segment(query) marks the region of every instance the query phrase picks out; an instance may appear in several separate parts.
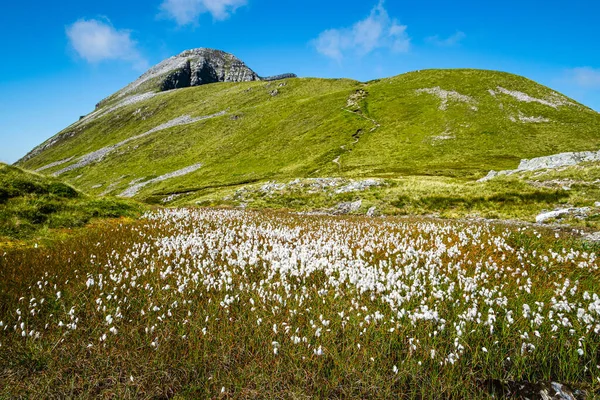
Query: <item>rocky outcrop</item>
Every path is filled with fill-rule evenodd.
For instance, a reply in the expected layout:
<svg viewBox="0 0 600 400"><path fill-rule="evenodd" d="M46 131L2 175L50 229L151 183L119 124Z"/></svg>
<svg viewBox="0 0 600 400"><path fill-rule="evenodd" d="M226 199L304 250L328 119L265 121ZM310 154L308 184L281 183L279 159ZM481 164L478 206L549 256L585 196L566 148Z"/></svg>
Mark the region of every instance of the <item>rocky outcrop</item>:
<svg viewBox="0 0 600 400"><path fill-rule="evenodd" d="M572 208L567 208L559 209L551 211L543 212L536 216L536 223L542 223L554 219L558 219L562 218L566 216L570 216L581 219L587 217L591 209L588 207L575 208L571 207Z"/></svg>
<svg viewBox="0 0 600 400"><path fill-rule="evenodd" d="M211 115L192 118L188 115L183 115L156 127L144 133L130 137L117 143L99 149L81 156L76 162L57 171L52 174L54 176L58 176L64 173L80 168L84 167L90 164L101 160L110 153L119 148L132 141L140 139L159 131L177 126L191 124L203 120L217 117L225 115L227 111L222 111ZM41 170L49 168L58 164L54 163L54 165L50 164L41 168ZM74 157L72 157L63 162L61 164L71 160Z"/></svg>
<svg viewBox="0 0 600 400"><path fill-rule="evenodd" d="M477 111L476 100L470 96L464 95L452 90L451 91L445 90L437 86L437 87L417 89L415 92L418 94L425 93L435 96L439 98L441 102L440 103L439 110L447 110L448 106L451 101L455 103L464 103L471 104L471 108L475 111Z"/></svg>
<svg viewBox="0 0 600 400"><path fill-rule="evenodd" d="M340 203L334 208L330 210L331 214L338 215L344 215L356 212L359 210L362 204L362 200L360 198L359 200L352 202L344 202Z"/></svg>
<svg viewBox="0 0 600 400"><path fill-rule="evenodd" d="M346 193L359 191L363 191L372 187L382 186L383 182L373 179L365 179L367 180L351 181L346 185L339 188L334 191L338 194L342 193Z"/></svg>
<svg viewBox="0 0 600 400"><path fill-rule="evenodd" d="M506 175L511 175L515 173L557 168L577 165L584 162L589 162L600 161L600 151L585 151L583 152L570 152L557 154L553 155L521 160L521 161L517 169L513 170L495 171L490 171L486 177L479 180L481 181L486 181L492 179L497 176Z"/></svg>
<svg viewBox="0 0 600 400"><path fill-rule="evenodd" d="M185 51L175 56L169 58L154 66L132 83L120 91L116 95L102 101L98 104L99 108L108 101L128 95L145 91L159 90L164 91L181 88L190 87L219 82L239 82L265 80L270 81L296 77L294 74L285 74L268 77L261 77L238 58L231 54L218 50L203 48L198 48Z"/></svg>
<svg viewBox="0 0 600 400"><path fill-rule="evenodd" d="M175 57L185 59L182 67L168 74L160 84L160 88L162 91L219 82L238 82L260 80L259 76L233 55L216 50L204 49L194 49L182 53Z"/></svg>
<svg viewBox="0 0 600 400"><path fill-rule="evenodd" d="M48 139L44 142L33 149L23 157L14 164L22 163L27 161L35 157L56 144L62 141L70 138L74 136L80 132L79 128L78 130L67 130L52 137Z"/></svg>
<svg viewBox="0 0 600 400"><path fill-rule="evenodd" d="M119 198L120 197L130 198L134 196L143 188L148 185L164 181L169 179L186 175L196 171L202 167L203 163L198 163L179 170L174 171L160 176L156 178L141 182L137 182L130 184L131 186L126 189L126 190L119 194Z"/></svg>
<svg viewBox="0 0 600 400"><path fill-rule="evenodd" d="M121 96L135 91L147 83L157 80L156 85L162 91L219 82L238 82L260 80L259 76L234 55L218 50L199 48L185 51L177 55L165 60L151 68L138 79L119 92Z"/></svg>
<svg viewBox="0 0 600 400"><path fill-rule="evenodd" d="M292 73L285 73L287 74L283 74L266 77L260 77L260 80L265 81L273 81L286 79L295 78L297 77L297 75Z"/></svg>

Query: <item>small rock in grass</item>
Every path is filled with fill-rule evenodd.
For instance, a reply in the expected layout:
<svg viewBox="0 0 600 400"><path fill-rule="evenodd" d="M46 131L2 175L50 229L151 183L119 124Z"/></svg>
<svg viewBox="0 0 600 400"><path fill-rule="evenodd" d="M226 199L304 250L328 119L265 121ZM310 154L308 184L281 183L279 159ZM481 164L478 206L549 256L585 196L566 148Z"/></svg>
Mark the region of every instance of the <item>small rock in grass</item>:
<svg viewBox="0 0 600 400"><path fill-rule="evenodd" d="M546 221L551 219L560 218L564 216L569 215L573 216L577 218L585 218L588 214L591 208L587 207L583 207L579 208L569 208L554 210L555 211L544 212L540 214L536 217L536 223L542 223Z"/></svg>
<svg viewBox="0 0 600 400"><path fill-rule="evenodd" d="M358 200L353 202L345 202L339 203L336 207L332 212L334 214L338 214L340 215L347 214L358 211L360 208L362 204L362 200Z"/></svg>

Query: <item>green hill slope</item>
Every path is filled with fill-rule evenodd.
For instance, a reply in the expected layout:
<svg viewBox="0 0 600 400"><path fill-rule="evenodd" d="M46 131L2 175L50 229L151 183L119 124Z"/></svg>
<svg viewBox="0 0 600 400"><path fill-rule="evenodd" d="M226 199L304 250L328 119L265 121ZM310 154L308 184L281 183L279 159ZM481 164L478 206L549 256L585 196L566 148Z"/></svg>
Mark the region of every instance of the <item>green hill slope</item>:
<svg viewBox="0 0 600 400"><path fill-rule="evenodd" d="M548 88L522 77L500 72L476 70L424 70L366 83L349 80L296 79L268 82L217 83L156 93L137 94L118 103L103 106L40 146L18 163L22 167L57 176L89 193L131 196L145 198L155 193L199 192L203 189L301 177L375 177L396 178L409 175L430 175L476 179L493 170L514 169L522 159L569 151L595 150L600 148L600 114Z"/></svg>
<svg viewBox="0 0 600 400"><path fill-rule="evenodd" d="M44 231L54 228L70 228L82 226L94 218L109 218L138 215L141 210L139 206L122 200L108 199L94 199L81 193L70 186L55 179L24 171L18 168L5 165L0 163L0 245L3 239L27 239L35 237L44 236Z"/></svg>

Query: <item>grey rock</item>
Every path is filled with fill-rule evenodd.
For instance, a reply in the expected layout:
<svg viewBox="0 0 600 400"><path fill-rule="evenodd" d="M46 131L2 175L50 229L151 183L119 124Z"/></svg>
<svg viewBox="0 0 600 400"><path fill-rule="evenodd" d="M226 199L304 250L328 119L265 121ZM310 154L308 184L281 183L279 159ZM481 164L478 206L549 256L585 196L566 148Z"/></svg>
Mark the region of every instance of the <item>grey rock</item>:
<svg viewBox="0 0 600 400"><path fill-rule="evenodd" d="M58 176L66 172L89 165L90 164L101 160L110 153L130 142L152 134L156 132L176 126L191 124L203 120L217 117L225 115L227 111L222 111L211 115L192 118L188 115L183 115L156 127L144 133L130 137L113 145L107 146L82 156L73 164L67 166L53 173L53 176Z"/></svg>
<svg viewBox="0 0 600 400"><path fill-rule="evenodd" d="M337 194L361 191L377 186L383 186L385 182L375 179L368 179L355 181L339 178L311 178L299 179L299 178L287 183L279 183L275 181L270 181L263 184L258 189L253 189L244 187L237 190L234 197L239 197L259 191L268 195L273 195L288 190L295 192L316 193L329 193L330 195Z"/></svg>
<svg viewBox="0 0 600 400"><path fill-rule="evenodd" d="M478 182L483 182L488 181L498 176L499 175L498 171L492 170L490 170L486 176L478 180Z"/></svg>
<svg viewBox="0 0 600 400"><path fill-rule="evenodd" d="M157 79L159 88L164 91L173 89L200 85L218 82L238 82L260 80L259 76L234 55L218 50L203 48L198 48L185 51L177 55L164 60L151 68L136 80L117 93L118 98L135 91L147 82ZM101 107L106 99L98 104Z"/></svg>
<svg viewBox="0 0 600 400"><path fill-rule="evenodd" d="M260 80L265 81L273 81L286 79L295 78L298 76L292 73L285 73L287 74L282 74L273 76L265 77L260 77ZM286 86L281 84L278 86Z"/></svg>
<svg viewBox="0 0 600 400"><path fill-rule="evenodd" d="M176 199L182 196L184 194L180 193L178 194L172 194L168 196L167 196L160 201L165 204L171 202Z"/></svg>
<svg viewBox="0 0 600 400"><path fill-rule="evenodd" d="M100 196L105 196L109 194L114 191L121 182L126 176L124 175L115 180L111 183L109 185L101 194L100 192Z"/></svg>
<svg viewBox="0 0 600 400"><path fill-rule="evenodd" d="M600 161L600 151L586 151L582 152L569 152L529 159L522 159L517 169L513 170L498 171L490 171L487 176L479 180L481 182L489 180L501 175L510 175L521 172L526 172L547 169L553 169L570 166L574 166L584 162L589 162Z"/></svg>
<svg viewBox="0 0 600 400"><path fill-rule="evenodd" d="M161 182L168 179L185 175L194 172L202 167L202 163L198 163L179 170L174 171L160 176L156 178L143 182L137 183L131 186L121 193L120 192L119 197L123 197L130 198L134 196L144 187L150 184Z"/></svg>
<svg viewBox="0 0 600 400"><path fill-rule="evenodd" d="M335 190L335 193L344 193L358 191L363 191L369 188L374 187L381 186L383 183L374 179L367 179L365 180L357 181L353 181L344 186L339 188Z"/></svg>
<svg viewBox="0 0 600 400"><path fill-rule="evenodd" d="M374 206L369 208L366 214L367 216L372 217L376 215L376 207Z"/></svg>
<svg viewBox="0 0 600 400"><path fill-rule="evenodd" d="M552 179L554 180L538 181L527 181L527 183L535 187L541 188L556 189L558 188L564 190L571 190L572 186L576 184L581 184L584 182L579 182L572 179Z"/></svg>
<svg viewBox="0 0 600 400"><path fill-rule="evenodd" d="M26 161L36 156L58 143L62 141L72 137L78 134L81 130L67 130L48 139L33 149L23 157L16 163L21 163Z"/></svg>
<svg viewBox="0 0 600 400"><path fill-rule="evenodd" d="M156 83L161 91L190 87L219 82L239 82L265 80L272 81L296 77L296 74L285 74L268 77L261 77L242 61L233 55L219 50L204 48L197 48L184 51L178 55L169 58L154 66L136 80L120 91L116 93L117 98L136 91L148 82ZM97 104L100 108L108 99L114 99L114 95Z"/></svg>
<svg viewBox="0 0 600 400"><path fill-rule="evenodd" d="M587 241L594 242L600 242L600 231L596 231L598 232L594 232L588 233L583 235L583 239Z"/></svg>
<svg viewBox="0 0 600 400"><path fill-rule="evenodd" d="M590 211L590 207L583 207L581 208L569 208L559 209L547 212L543 212L536 217L536 223L542 223L548 220L553 219L560 218L568 215L573 216L577 218L585 218Z"/></svg>
<svg viewBox="0 0 600 400"><path fill-rule="evenodd" d="M576 106L576 104L572 103L566 97L554 92L552 96L544 99L536 98L525 93L514 90L509 90L499 86L497 88L498 92L508 95L512 97L521 102L529 103L534 102L542 104L556 109L560 106L571 105Z"/></svg>
<svg viewBox="0 0 600 400"><path fill-rule="evenodd" d="M450 100L456 103L460 102L464 103L471 104L474 111L477 111L477 107L473 104L477 104L476 100L470 96L464 95L452 90L451 91L445 90L437 86L437 87L417 89L415 92L418 94L425 93L435 96L439 98L441 102L438 110L447 110Z"/></svg>
<svg viewBox="0 0 600 400"><path fill-rule="evenodd" d="M129 96L109 107L98 109L91 113L87 115L76 123L74 125L80 128L86 125L90 122L111 113L124 107L148 100L160 94L161 93L147 92L145 93L137 94ZM136 115L142 111L139 109L133 114Z"/></svg>
<svg viewBox="0 0 600 400"><path fill-rule="evenodd" d="M261 186L261 191L265 193L271 194L276 191L281 191L285 189L287 184L283 183L277 183L273 181L271 181Z"/></svg>
<svg viewBox="0 0 600 400"><path fill-rule="evenodd" d="M351 94L347 100L346 108L356 111L360 110L360 102L365 99L367 95L366 91L362 89L358 89L355 93Z"/></svg>
<svg viewBox="0 0 600 400"><path fill-rule="evenodd" d="M596 161L600 161L600 151L593 152L591 151L587 151L583 152L572 152L562 153L554 155L521 160L517 170L522 171L532 171L544 169L551 169L566 166L573 166L585 162Z"/></svg>
<svg viewBox="0 0 600 400"><path fill-rule="evenodd" d="M35 172L40 172L50 168L64 164L72 160L73 158L74 157L70 157L54 162L50 163L35 170Z"/></svg>
<svg viewBox="0 0 600 400"><path fill-rule="evenodd" d="M358 211L360 208L362 204L362 200L358 200L353 202L344 202L340 203L332 210L332 214L343 215L343 214L347 214Z"/></svg>

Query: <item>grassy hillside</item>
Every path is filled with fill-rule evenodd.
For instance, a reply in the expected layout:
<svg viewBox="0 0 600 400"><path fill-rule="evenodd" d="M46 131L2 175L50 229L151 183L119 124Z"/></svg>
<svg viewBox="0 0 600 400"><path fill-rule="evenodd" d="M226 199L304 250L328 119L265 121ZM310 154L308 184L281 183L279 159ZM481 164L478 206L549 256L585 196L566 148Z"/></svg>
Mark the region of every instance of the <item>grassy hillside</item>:
<svg viewBox="0 0 600 400"><path fill-rule="evenodd" d="M43 172L51 174L75 164L88 154L130 139L90 163L59 174L60 178L93 194L119 194L132 185L151 181L135 194L142 199L157 193L195 192L199 196L209 189L269 180L282 180L300 177L372 177L395 178L413 175L430 175L470 180L484 176L491 169L499 170L515 168L521 159L567 151L600 149L600 114L526 78L500 72L473 70L425 70L367 83L349 80L295 79L273 82L220 83L165 92L118 108L101 108L92 116L70 126L18 165L30 169L44 168ZM186 115L191 117L212 116L193 123L152 131L163 124ZM167 179L162 176L193 165L200 166L196 171Z"/></svg>
<svg viewBox="0 0 600 400"><path fill-rule="evenodd" d="M79 192L70 186L55 179L24 171L18 168L0 164L0 244L3 240L12 239L30 239L36 237L43 237L49 229L70 228L83 226L95 218L108 218L137 215L140 210L139 205L121 200L109 199L93 199Z"/></svg>

